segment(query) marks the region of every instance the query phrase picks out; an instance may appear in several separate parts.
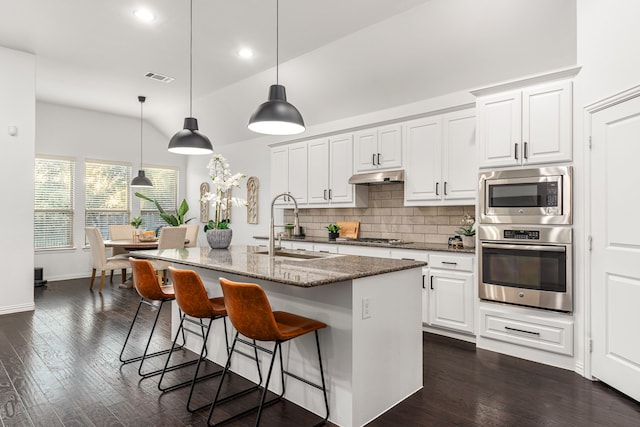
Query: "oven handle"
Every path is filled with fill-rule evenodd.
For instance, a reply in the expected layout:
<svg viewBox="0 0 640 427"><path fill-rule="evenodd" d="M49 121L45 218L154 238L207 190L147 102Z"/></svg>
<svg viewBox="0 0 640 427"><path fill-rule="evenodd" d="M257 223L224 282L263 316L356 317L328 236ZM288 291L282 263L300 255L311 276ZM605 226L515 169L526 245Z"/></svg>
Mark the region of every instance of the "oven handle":
<svg viewBox="0 0 640 427"><path fill-rule="evenodd" d="M483 248L503 249L524 250L535 251L558 252L566 252L566 246L540 245L531 245L509 244L481 243Z"/></svg>

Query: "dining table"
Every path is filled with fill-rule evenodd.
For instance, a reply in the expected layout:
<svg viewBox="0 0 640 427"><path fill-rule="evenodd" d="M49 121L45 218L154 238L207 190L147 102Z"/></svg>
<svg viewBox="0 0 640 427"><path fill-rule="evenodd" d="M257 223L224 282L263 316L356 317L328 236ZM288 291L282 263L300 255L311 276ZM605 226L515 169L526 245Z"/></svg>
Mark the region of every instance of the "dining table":
<svg viewBox="0 0 640 427"><path fill-rule="evenodd" d="M123 249L127 251L132 251L148 249L158 249L158 238L151 240L134 240L136 241L130 239L126 240L104 240L104 244L106 248L119 248ZM126 289L133 288L133 276L126 278L118 287ZM185 246L189 243L189 239L185 239Z"/></svg>

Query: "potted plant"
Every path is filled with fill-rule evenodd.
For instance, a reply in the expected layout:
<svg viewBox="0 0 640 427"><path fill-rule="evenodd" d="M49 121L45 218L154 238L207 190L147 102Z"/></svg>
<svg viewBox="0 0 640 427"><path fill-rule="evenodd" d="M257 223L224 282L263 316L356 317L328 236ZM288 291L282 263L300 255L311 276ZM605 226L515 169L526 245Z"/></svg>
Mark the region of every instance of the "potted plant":
<svg viewBox="0 0 640 427"><path fill-rule="evenodd" d="M291 238L293 234L294 224L288 223L284 225L285 230L287 238Z"/></svg>
<svg viewBox="0 0 640 427"><path fill-rule="evenodd" d="M329 240L335 240L338 236L339 238L339 230L342 228L336 224L332 223L327 226L326 227L329 232Z"/></svg>
<svg viewBox="0 0 640 427"><path fill-rule="evenodd" d="M466 214L461 221L462 226L457 230L456 229L456 234L460 235L462 239L463 247L468 248L475 248L475 219L473 216Z"/></svg>
<svg viewBox="0 0 640 427"><path fill-rule="evenodd" d="M186 199L183 200L178 209L175 215L167 213L160 205L156 200L150 198L143 194L136 192L135 195L137 197L154 203L160 214L161 218L171 226L177 226L188 222L193 218L186 219L185 221L185 216L189 209Z"/></svg>
<svg viewBox="0 0 640 427"><path fill-rule="evenodd" d="M142 225L143 221L142 217L140 216L136 216L134 217L133 217L130 223L135 229L137 229Z"/></svg>
<svg viewBox="0 0 640 427"><path fill-rule="evenodd" d="M214 249L220 249L227 248L230 244L232 236L232 231L229 227L229 215L231 206L247 206L247 201L243 199L231 196L231 189L234 187L240 187L239 181L246 176L241 173L232 174L230 168L228 161L220 154L214 154L208 164L207 167L214 186L214 191L208 192L201 197L201 201L210 202L213 208L214 218L207 223L204 228L209 246Z"/></svg>

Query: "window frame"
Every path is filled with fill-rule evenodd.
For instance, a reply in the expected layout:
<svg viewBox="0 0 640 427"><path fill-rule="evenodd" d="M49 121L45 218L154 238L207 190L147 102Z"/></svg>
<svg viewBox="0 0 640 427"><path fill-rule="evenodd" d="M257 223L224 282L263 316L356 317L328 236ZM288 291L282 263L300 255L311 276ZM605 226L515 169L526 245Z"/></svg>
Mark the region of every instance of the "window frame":
<svg viewBox="0 0 640 427"><path fill-rule="evenodd" d="M168 209L161 204L166 213L175 215L179 206L180 171L180 168L176 166L161 165L153 164L142 164L142 168L145 172L146 176L151 180L155 189L158 181L153 179L153 173L149 175L149 170L153 169L173 171L175 174L175 192L172 194L174 202L174 208ZM144 216L146 214L154 214L159 212L155 207L152 209L143 209L143 205L146 203L152 203L138 198L140 203L139 208L140 216ZM169 226L165 221L158 216L160 225L156 229L163 226ZM146 224L143 223L142 227L146 229ZM142 193L146 195L143 191L137 191Z"/></svg>

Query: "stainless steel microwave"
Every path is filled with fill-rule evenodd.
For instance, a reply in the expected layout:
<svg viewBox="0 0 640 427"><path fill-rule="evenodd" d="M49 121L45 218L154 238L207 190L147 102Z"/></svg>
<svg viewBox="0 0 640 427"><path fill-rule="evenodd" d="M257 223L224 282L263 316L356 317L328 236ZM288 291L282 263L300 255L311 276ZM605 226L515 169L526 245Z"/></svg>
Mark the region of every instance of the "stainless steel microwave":
<svg viewBox="0 0 640 427"><path fill-rule="evenodd" d="M483 172L479 176L479 224L572 224L571 198L572 176L572 166L557 166L551 167Z"/></svg>

